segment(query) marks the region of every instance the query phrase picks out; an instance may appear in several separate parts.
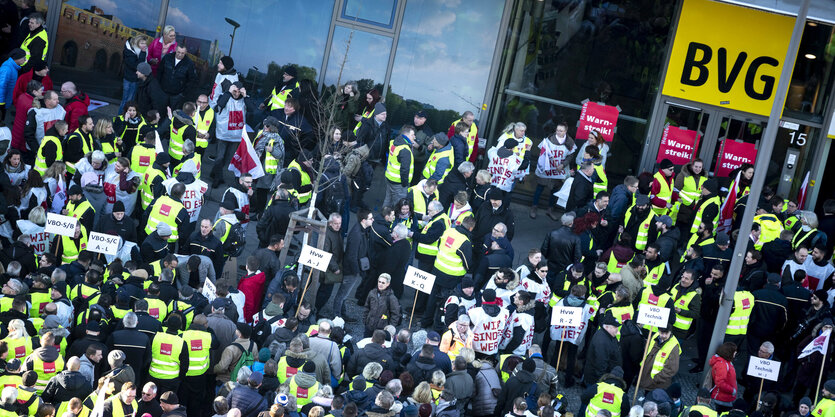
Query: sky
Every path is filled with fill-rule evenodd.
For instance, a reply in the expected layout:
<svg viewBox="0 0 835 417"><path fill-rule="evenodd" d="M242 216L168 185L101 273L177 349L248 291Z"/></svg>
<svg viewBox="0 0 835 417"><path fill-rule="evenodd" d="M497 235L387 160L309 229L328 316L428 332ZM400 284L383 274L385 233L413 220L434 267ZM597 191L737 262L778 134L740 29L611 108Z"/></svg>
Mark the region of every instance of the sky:
<svg viewBox="0 0 835 417"><path fill-rule="evenodd" d="M392 91L406 98L420 101L441 109L477 111L483 99L505 0L408 0L391 78ZM226 16L242 24L236 32L232 55L238 70L245 74L253 65L265 73L269 62L274 61L281 65L292 63L319 69L322 62L334 0L170 0L166 23L174 26L179 34L210 41L217 39L220 50L228 53L232 26L223 20ZM370 78L382 83L391 50L392 38L355 30L342 81ZM86 9L94 4L106 13L115 15L130 27L146 29L155 27L160 0L69 0L69 4ZM334 83L351 29L336 26L326 78L326 84ZM349 0L348 11L359 11L360 16L388 16L385 12L371 9L391 7L396 0Z"/></svg>

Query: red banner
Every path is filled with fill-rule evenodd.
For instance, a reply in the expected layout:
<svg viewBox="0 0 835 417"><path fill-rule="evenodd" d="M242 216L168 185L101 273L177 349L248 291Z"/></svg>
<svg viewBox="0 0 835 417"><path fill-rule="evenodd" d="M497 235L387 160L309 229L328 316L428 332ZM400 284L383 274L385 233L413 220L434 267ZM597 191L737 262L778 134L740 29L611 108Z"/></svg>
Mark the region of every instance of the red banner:
<svg viewBox="0 0 835 417"><path fill-rule="evenodd" d="M736 140L726 139L723 147L718 157L714 171L716 177L727 177L732 171L740 166L744 163L754 164L757 154L757 150L754 143L737 142Z"/></svg>
<svg viewBox="0 0 835 417"><path fill-rule="evenodd" d="M683 165L689 162L698 147L700 136L697 131L685 129L673 126L667 125L664 131L656 160L659 164L663 159L668 159L675 165Z"/></svg>
<svg viewBox="0 0 835 417"><path fill-rule="evenodd" d="M587 100L583 105L579 119L579 123L576 135L576 139L588 139L590 130L596 130L600 132L605 141L610 142L613 140L615 128L620 111L614 106L601 105Z"/></svg>

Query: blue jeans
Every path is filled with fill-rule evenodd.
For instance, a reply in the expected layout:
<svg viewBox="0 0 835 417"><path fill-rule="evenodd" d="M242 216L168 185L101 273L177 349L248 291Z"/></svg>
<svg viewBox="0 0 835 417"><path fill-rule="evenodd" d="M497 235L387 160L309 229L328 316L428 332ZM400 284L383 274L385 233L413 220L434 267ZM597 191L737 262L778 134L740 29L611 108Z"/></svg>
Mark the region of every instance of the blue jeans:
<svg viewBox="0 0 835 417"><path fill-rule="evenodd" d="M541 185L537 185L534 192L533 197L532 206L536 207L539 203L540 198L546 186ZM555 189L550 189L549 192L548 207L550 208L556 206L557 198L553 194L553 192L560 191Z"/></svg>
<svg viewBox="0 0 835 417"><path fill-rule="evenodd" d="M123 96L119 107L118 114L123 116L124 110L126 105L128 101L134 100L137 90L138 83L129 81L127 79L123 79Z"/></svg>
<svg viewBox="0 0 835 417"><path fill-rule="evenodd" d="M333 315L337 316L342 314L342 308L346 299L354 292L359 285L362 279L361 275L358 274L354 275L343 275L343 282L339 285L333 304Z"/></svg>

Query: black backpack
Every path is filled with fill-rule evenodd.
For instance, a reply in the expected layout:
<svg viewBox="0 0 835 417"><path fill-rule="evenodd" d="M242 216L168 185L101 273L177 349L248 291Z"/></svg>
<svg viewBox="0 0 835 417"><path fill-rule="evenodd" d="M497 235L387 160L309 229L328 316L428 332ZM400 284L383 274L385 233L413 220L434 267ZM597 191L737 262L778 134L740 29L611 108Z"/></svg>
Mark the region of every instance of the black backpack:
<svg viewBox="0 0 835 417"><path fill-rule="evenodd" d="M273 332L272 329L272 324L281 319L283 316L274 316L268 320L264 320L263 311L258 312L258 322L253 329L252 338L258 346L264 346L267 339Z"/></svg>
<svg viewBox="0 0 835 417"><path fill-rule="evenodd" d="M231 229L227 238L227 254L231 257L236 257L241 255L246 245L246 239L245 232L240 223L231 224Z"/></svg>

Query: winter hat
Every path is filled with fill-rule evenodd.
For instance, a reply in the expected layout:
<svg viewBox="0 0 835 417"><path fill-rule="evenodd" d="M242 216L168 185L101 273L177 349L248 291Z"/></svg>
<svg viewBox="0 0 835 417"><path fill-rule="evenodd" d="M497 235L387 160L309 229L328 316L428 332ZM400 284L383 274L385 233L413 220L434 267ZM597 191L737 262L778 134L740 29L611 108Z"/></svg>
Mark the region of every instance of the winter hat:
<svg viewBox="0 0 835 417"><path fill-rule="evenodd" d="M255 371L257 372L254 372L250 375L248 380L250 384L259 385L263 382L263 376L261 372Z"/></svg>
<svg viewBox="0 0 835 417"><path fill-rule="evenodd" d="M412 405L405 406L402 411L402 415L405 417L418 417L418 409L416 405L412 404Z"/></svg>
<svg viewBox="0 0 835 417"><path fill-rule="evenodd" d="M263 120L263 124L265 127L270 126L268 127L278 128L280 124L277 118L276 118L272 116L268 116Z"/></svg>
<svg viewBox="0 0 835 417"><path fill-rule="evenodd" d="M155 162L159 163L161 165L172 162L171 161L171 159L168 153L158 153L155 159Z"/></svg>
<svg viewBox="0 0 835 417"><path fill-rule="evenodd" d="M772 284L776 285L782 282L782 276L776 273L769 273L767 277L768 284Z"/></svg>
<svg viewBox="0 0 835 417"><path fill-rule="evenodd" d="M482 297L483 301L488 303L492 303L496 301L496 291L491 288L487 288L489 289L485 289L482 293Z"/></svg>
<svg viewBox="0 0 835 417"><path fill-rule="evenodd" d="M288 394L280 393L275 398L275 399L274 403L278 405L287 406L289 399L287 395Z"/></svg>
<svg viewBox="0 0 835 417"><path fill-rule="evenodd" d="M316 372L316 367L314 362L312 361L306 361L303 366L302 371L306 373L311 373L311 374Z"/></svg>
<svg viewBox="0 0 835 417"><path fill-rule="evenodd" d="M811 400L809 397L804 397L800 400L799 405L806 405L806 406L811 408L812 405Z"/></svg>
<svg viewBox="0 0 835 417"><path fill-rule="evenodd" d="M512 139L506 139L503 144L503 148L511 150L518 146L519 142L517 140L510 138Z"/></svg>
<svg viewBox="0 0 835 417"><path fill-rule="evenodd" d="M666 169L670 168L674 166L672 162L668 159L664 158L660 163L660 168L662 169Z"/></svg>
<svg viewBox="0 0 835 417"><path fill-rule="evenodd" d="M827 318L822 319L821 324L823 326L831 326L835 325L835 321L830 317L825 317Z"/></svg>
<svg viewBox="0 0 835 417"><path fill-rule="evenodd" d="M439 333L435 331L430 331L427 335L427 341L430 341L434 343L440 343L441 339L441 337Z"/></svg>
<svg viewBox="0 0 835 417"><path fill-rule="evenodd" d="M12 50L9 56L12 60L17 60L26 57L26 53L23 49L19 48L14 48L16 49Z"/></svg>
<svg viewBox="0 0 835 417"><path fill-rule="evenodd" d="M166 404L173 405L177 405L179 404L179 400L176 394L172 391L168 391L164 393L163 393L161 397L160 398L160 402Z"/></svg>
<svg viewBox="0 0 835 417"><path fill-rule="evenodd" d="M813 295L817 297L818 299L822 301L826 301L828 298L828 294L826 290L821 289L813 292Z"/></svg>
<svg viewBox="0 0 835 417"><path fill-rule="evenodd" d="M708 190L709 192L713 193L717 193L718 191L718 181L714 178L713 178L706 180L703 184L703 188Z"/></svg>
<svg viewBox="0 0 835 417"><path fill-rule="evenodd" d="M171 236L172 232L171 228L168 224L161 222L157 224L156 230L159 236Z"/></svg>
<svg viewBox="0 0 835 417"><path fill-rule="evenodd" d="M672 227L672 222L673 224L671 217L667 216L668 215L663 215L659 217L658 217L657 221L662 223L663 224L668 228Z"/></svg>
<svg viewBox="0 0 835 417"><path fill-rule="evenodd" d="M232 57L228 56L223 56L225 57L220 58L220 61L226 69L226 70L230 70L234 68L234 61Z"/></svg>
<svg viewBox="0 0 835 417"><path fill-rule="evenodd" d="M230 193L223 201L221 205L221 207L227 210L233 210L237 209L237 203L235 197Z"/></svg>
<svg viewBox="0 0 835 417"><path fill-rule="evenodd" d="M185 162L184 162L181 168L180 167L180 172L187 173L196 174L198 171L195 163L193 160L189 160Z"/></svg>
<svg viewBox="0 0 835 417"><path fill-rule="evenodd" d="M601 322L602 325L605 325L618 326L621 324L615 318L612 314L607 312L604 316L602 321Z"/></svg>
<svg viewBox="0 0 835 417"><path fill-rule="evenodd" d="M152 71L150 64L146 62L142 62L137 65L137 71L146 76L150 75Z"/></svg>
<svg viewBox="0 0 835 417"><path fill-rule="evenodd" d="M268 361L271 357L271 352L269 348L264 347L259 350L258 357L258 361L264 363Z"/></svg>
<svg viewBox="0 0 835 417"><path fill-rule="evenodd" d="M385 106L383 103L379 102L375 104L374 110L374 114L377 115L383 113L387 111Z"/></svg>
<svg viewBox="0 0 835 417"><path fill-rule="evenodd" d="M616 366L611 370L610 374L615 377L620 378L622 379L624 376L624 372L621 366Z"/></svg>
<svg viewBox="0 0 835 417"><path fill-rule="evenodd" d="M718 246L726 246L730 244L730 239L728 234L724 232L718 232L716 235L715 241Z"/></svg>
<svg viewBox="0 0 835 417"><path fill-rule="evenodd" d="M504 192L500 189L496 187L491 187L488 191L486 198L488 200L503 200L504 198Z"/></svg>
<svg viewBox="0 0 835 417"><path fill-rule="evenodd" d="M434 134L433 139L442 147L446 146L449 142L449 138L443 133L441 132Z"/></svg>
<svg viewBox="0 0 835 417"><path fill-rule="evenodd" d="M59 292L62 296L66 296L67 292L67 284L64 280L55 284L54 284L52 289Z"/></svg>
<svg viewBox="0 0 835 417"><path fill-rule="evenodd" d="M6 362L6 366L5 367L6 371L13 372L18 370L21 366L21 362L20 360L16 358Z"/></svg>
<svg viewBox="0 0 835 417"><path fill-rule="evenodd" d="M467 277L462 279L461 288L467 288L474 287L474 280L471 278Z"/></svg>
<svg viewBox="0 0 835 417"><path fill-rule="evenodd" d="M673 399L681 398L682 392L681 385L677 382L676 382L672 384L666 390L668 395Z"/></svg>
<svg viewBox="0 0 835 417"><path fill-rule="evenodd" d="M530 372L532 373L536 371L536 362L531 358L527 358L529 359L525 359L522 363L522 369L525 371Z"/></svg>
<svg viewBox="0 0 835 417"><path fill-rule="evenodd" d="M650 202L649 198L647 195L639 194L636 196L635 205L638 206L644 206L649 204Z"/></svg>
<svg viewBox="0 0 835 417"><path fill-rule="evenodd" d="M295 78L296 76L297 78L297 71L296 67L291 65L284 69L283 73L285 73Z"/></svg>
<svg viewBox="0 0 835 417"><path fill-rule="evenodd" d="M32 62L32 67L33 71L38 72L36 71L41 71L47 68L47 66L46 62L40 59L30 61Z"/></svg>
<svg viewBox="0 0 835 417"><path fill-rule="evenodd" d="M381 385L385 386L390 380L394 379L394 375L392 371L390 370L384 370L381 374L379 378L379 381Z"/></svg>
<svg viewBox="0 0 835 417"><path fill-rule="evenodd" d="M120 200L117 200L114 204L112 211L112 212L116 213L117 212L125 212L125 207L124 203Z"/></svg>
<svg viewBox="0 0 835 417"><path fill-rule="evenodd" d="M824 384L824 389L831 393L835 393L835 379L829 379L831 380L827 380Z"/></svg>

